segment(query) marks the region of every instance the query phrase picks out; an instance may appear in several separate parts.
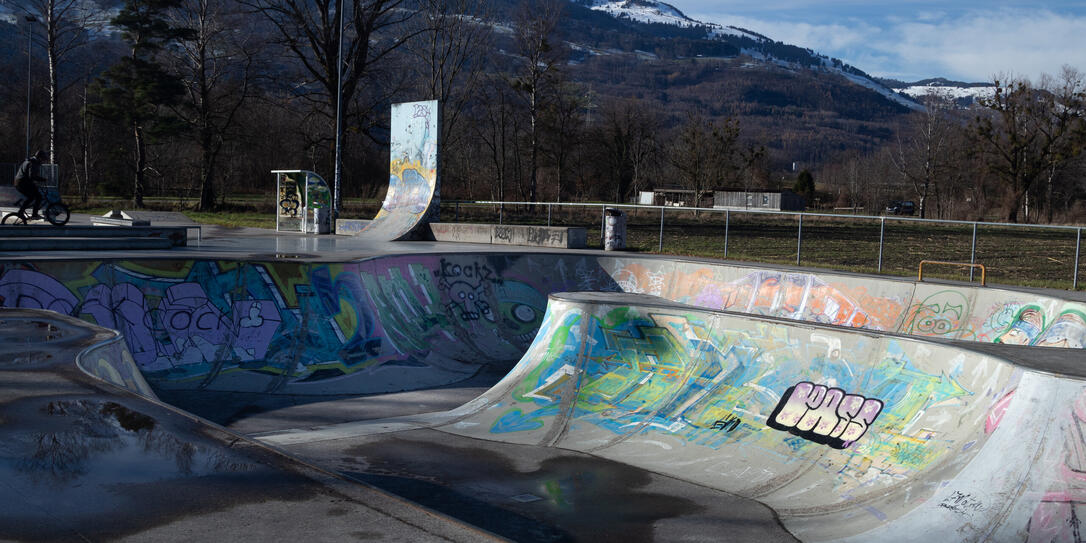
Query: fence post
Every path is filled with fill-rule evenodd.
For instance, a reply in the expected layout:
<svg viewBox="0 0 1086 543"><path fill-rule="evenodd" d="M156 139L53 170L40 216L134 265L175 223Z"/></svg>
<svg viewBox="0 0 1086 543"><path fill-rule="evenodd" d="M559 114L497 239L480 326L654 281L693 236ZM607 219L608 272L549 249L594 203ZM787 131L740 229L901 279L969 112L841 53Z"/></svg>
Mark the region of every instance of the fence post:
<svg viewBox="0 0 1086 543"><path fill-rule="evenodd" d="M877 273L881 274L882 270L883 262L884 236L885 228L885 217L881 217L879 247L877 269Z"/></svg>
<svg viewBox="0 0 1086 543"><path fill-rule="evenodd" d="M499 225L503 224L504 203L503 203L499 205Z"/></svg>
<svg viewBox="0 0 1086 543"><path fill-rule="evenodd" d="M1076 228L1076 239L1075 260L1074 264L1073 285L1073 290L1077 290L1078 274L1080 253L1081 241L1081 228Z"/></svg>
<svg viewBox="0 0 1086 543"><path fill-rule="evenodd" d="M724 257L726 260L728 253L729 232L730 220L730 210L726 210L725 238L724 243Z"/></svg>
<svg viewBox="0 0 1086 543"><path fill-rule="evenodd" d="M456 200L455 207L454 222L459 222L459 214L460 202Z"/></svg>
<svg viewBox="0 0 1086 543"><path fill-rule="evenodd" d="M664 227L664 216L665 208L661 206L660 210L661 214L660 215L660 225L659 232L658 249L657 253L662 253L662 247Z"/></svg>
<svg viewBox="0 0 1086 543"><path fill-rule="evenodd" d="M551 225L551 220L552 204L548 203L547 208L548 211L547 222L548 227L552 226Z"/></svg>
<svg viewBox="0 0 1086 543"><path fill-rule="evenodd" d="M796 265L799 266L801 265L802 246L802 234L803 216L804 215L800 214L798 223L797 244L797 254Z"/></svg>
<svg viewBox="0 0 1086 543"><path fill-rule="evenodd" d="M975 221L973 224L970 265L975 264L976 243L977 235L977 224ZM970 267L970 282L974 281L974 272L975 268Z"/></svg>
<svg viewBox="0 0 1086 543"><path fill-rule="evenodd" d="M606 217L606 206L601 206L601 249L605 244Z"/></svg>

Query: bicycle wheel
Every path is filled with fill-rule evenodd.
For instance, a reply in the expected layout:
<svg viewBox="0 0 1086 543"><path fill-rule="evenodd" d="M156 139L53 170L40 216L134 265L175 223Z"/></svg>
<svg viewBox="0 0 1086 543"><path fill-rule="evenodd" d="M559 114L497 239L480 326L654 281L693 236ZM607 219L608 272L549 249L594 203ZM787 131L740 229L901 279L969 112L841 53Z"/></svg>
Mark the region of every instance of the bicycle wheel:
<svg viewBox="0 0 1086 543"><path fill-rule="evenodd" d="M58 202L47 205L44 211L44 217L49 223L55 226L61 226L67 223L70 218L70 212L68 208L65 204Z"/></svg>
<svg viewBox="0 0 1086 543"><path fill-rule="evenodd" d="M8 213L0 220L0 224L9 225L25 225L26 221L25 217L17 213Z"/></svg>

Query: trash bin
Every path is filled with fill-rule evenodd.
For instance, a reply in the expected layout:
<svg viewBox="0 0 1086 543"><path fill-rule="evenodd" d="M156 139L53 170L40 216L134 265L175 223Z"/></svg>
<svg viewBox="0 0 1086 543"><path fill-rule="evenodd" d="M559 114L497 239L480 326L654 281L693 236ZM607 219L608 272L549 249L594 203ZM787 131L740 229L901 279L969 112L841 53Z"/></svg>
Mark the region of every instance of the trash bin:
<svg viewBox="0 0 1086 543"><path fill-rule="evenodd" d="M312 210L312 222L307 224L306 231L309 233L324 234L331 234L331 208L317 208Z"/></svg>
<svg viewBox="0 0 1086 543"><path fill-rule="evenodd" d="M605 223L604 250L624 250L626 247L626 219L625 215L621 210L614 208L605 208Z"/></svg>

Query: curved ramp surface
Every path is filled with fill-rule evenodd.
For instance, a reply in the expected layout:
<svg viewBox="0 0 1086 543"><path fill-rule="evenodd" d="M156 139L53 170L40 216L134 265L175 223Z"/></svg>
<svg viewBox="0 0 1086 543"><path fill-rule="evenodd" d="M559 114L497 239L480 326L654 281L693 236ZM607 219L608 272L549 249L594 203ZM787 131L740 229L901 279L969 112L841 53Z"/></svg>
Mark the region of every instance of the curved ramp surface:
<svg viewBox="0 0 1086 543"><path fill-rule="evenodd" d="M1086 417L1086 389L1083 380L1024 369L1001 357L971 350L964 345L709 311L642 295L578 293L553 295L539 335L517 367L488 393L448 415L459 419L439 429L471 437L581 451L761 501L776 510L785 526L803 541L890 541L1077 541L1079 499L1086 495L1083 428Z"/></svg>
<svg viewBox="0 0 1086 543"><path fill-rule="evenodd" d="M134 366L115 332L45 310L0 310L0 505L0 541L253 541L257 540L342 541L362 538L398 541L476 541L492 539L488 534L367 486L355 484L155 401L88 376L95 375L120 386L140 389L141 378L130 373Z"/></svg>
<svg viewBox="0 0 1086 543"><path fill-rule="evenodd" d="M439 207L438 143L440 113L437 100L420 102L393 104L391 122L392 130L391 137L389 185L382 207L376 216L359 234L381 240L394 241L413 239L418 236L417 229L434 218Z"/></svg>
<svg viewBox="0 0 1086 543"><path fill-rule="evenodd" d="M30 263L0 263L0 306L48 309L120 331L128 349L147 381L157 389L191 389L278 394L367 394L432 387L462 381L488 365L506 370L516 364L537 335L550 293L573 290L645 293L711 310L725 310L862 329L988 343L1013 337L1025 344L1079 347L1084 330L1075 319L1086 307L1074 294L921 283L898 279L826 272L760 268L706 261L680 261L644 256L615 257L583 252L466 253L387 255L346 263L221 259L41 260Z"/></svg>

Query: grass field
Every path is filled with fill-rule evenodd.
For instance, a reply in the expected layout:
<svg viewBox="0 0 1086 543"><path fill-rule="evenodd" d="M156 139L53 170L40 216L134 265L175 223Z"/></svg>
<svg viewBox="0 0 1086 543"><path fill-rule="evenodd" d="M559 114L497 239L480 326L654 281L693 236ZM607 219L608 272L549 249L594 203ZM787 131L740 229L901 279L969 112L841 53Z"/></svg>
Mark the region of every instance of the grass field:
<svg viewBox="0 0 1086 543"><path fill-rule="evenodd" d="M797 265L797 249L801 250L799 264L806 266L870 273L879 272L880 221L850 217L804 217L802 228L802 245L797 248L798 220L796 216L738 213L695 213L668 210L664 218L662 254L732 259L742 261ZM1074 230L992 226L977 227L975 262L986 267L989 283L1071 289L1075 270L1076 234ZM972 252L973 225L908 222L888 218L885 222L881 274L916 277L920 261L931 260L969 263ZM660 242L660 212L656 210L625 210L627 215L627 247L632 251L657 253ZM551 225L587 227L590 247L601 248L601 208L555 208L551 216ZM547 209L539 205L533 213L517 207L506 207L502 222L520 224L547 224ZM496 206L460 206L459 220L469 222L499 222ZM925 276L969 280L969 268L949 266L925 266ZM445 205L441 217L449 221L457 213ZM974 275L979 282L980 274L978 270Z"/></svg>
<svg viewBox="0 0 1086 543"><path fill-rule="evenodd" d="M802 228L802 245L797 248L798 220L796 216L738 213L700 212L667 210L664 219L662 254L732 259L742 261L797 265L797 249L801 249L800 265L876 274L879 270L880 221L850 217L804 217ZM984 225L978 226L974 261L987 267L988 283L1071 289L1075 270L1076 231ZM908 222L888 218L885 222L881 274L915 277L921 260L971 262L973 225ZM274 204L270 197L248 196L228 199L224 212L206 213L184 210L191 202L148 200L151 208L182 211L200 223L275 229ZM496 205L461 205L445 202L440 215L444 221L520 224L548 224L547 206L506 206L500 216ZM655 254L660 244L660 214L659 210L627 210L627 250ZM590 248L601 248L601 207L553 207L549 221L554 225L586 227ZM380 209L380 201L345 199L341 216L349 218L371 218ZM925 267L925 276L969 280L969 269L950 266ZM96 200L74 211L101 215L120 202Z"/></svg>

